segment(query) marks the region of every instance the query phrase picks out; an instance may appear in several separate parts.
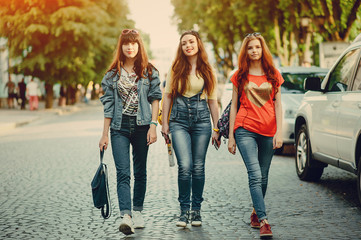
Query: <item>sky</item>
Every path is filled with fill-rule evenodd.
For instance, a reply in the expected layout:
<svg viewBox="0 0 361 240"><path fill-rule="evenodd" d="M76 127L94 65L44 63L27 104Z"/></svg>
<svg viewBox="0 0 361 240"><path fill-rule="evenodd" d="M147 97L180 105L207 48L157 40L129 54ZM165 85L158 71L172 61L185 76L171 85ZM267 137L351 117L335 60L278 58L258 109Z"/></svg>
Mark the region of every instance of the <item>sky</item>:
<svg viewBox="0 0 361 240"><path fill-rule="evenodd" d="M169 0L155 0L151 1L147 0L128 0L128 5L130 12L129 18L135 21L135 28L150 35L151 42L150 44L152 52L155 58L155 62L151 62L163 73L165 72L170 68L170 64L174 58L179 39L179 34L177 31L177 26L172 19L173 11L173 7Z"/></svg>

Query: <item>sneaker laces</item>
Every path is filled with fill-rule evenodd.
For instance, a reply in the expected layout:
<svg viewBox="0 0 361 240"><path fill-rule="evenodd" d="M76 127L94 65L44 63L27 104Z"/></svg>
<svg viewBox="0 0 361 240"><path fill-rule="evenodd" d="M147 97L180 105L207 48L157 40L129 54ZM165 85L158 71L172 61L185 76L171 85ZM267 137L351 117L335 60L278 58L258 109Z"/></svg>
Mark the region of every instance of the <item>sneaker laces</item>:
<svg viewBox="0 0 361 240"><path fill-rule="evenodd" d="M263 221L260 223L262 229L263 227L267 229L265 230L271 230L271 228L270 224L266 223L268 222Z"/></svg>
<svg viewBox="0 0 361 240"><path fill-rule="evenodd" d="M188 222L189 216L189 212L187 211L183 211L185 212L181 212L181 214L179 218L179 222L180 221Z"/></svg>
<svg viewBox="0 0 361 240"><path fill-rule="evenodd" d="M196 211L192 212L192 221L201 221L201 216L199 211Z"/></svg>

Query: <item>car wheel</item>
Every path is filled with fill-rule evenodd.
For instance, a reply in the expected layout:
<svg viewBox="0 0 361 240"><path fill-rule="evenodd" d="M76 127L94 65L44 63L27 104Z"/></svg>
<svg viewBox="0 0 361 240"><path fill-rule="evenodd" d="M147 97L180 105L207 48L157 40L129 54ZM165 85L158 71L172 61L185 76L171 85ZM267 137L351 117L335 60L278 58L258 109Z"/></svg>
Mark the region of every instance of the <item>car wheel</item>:
<svg viewBox="0 0 361 240"><path fill-rule="evenodd" d="M299 130L297 134L296 141L296 154L295 156L296 170L298 177L302 180L319 180L322 175L324 168L325 167L319 167L312 166L312 162L316 160L312 160L312 152L308 134L306 125L304 123Z"/></svg>
<svg viewBox="0 0 361 240"><path fill-rule="evenodd" d="M361 204L361 155L359 158L358 166L357 175L358 179L357 184L358 192L358 196L360 204Z"/></svg>

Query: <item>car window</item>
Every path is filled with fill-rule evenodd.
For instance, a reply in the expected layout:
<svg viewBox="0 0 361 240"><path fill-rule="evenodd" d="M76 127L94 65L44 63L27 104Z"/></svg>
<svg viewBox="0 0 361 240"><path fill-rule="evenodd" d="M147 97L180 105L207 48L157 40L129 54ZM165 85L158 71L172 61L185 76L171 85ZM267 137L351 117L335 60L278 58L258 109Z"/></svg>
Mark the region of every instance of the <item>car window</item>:
<svg viewBox="0 0 361 240"><path fill-rule="evenodd" d="M359 60L358 68L355 76L354 84L352 90L353 91L361 91L361 60Z"/></svg>
<svg viewBox="0 0 361 240"><path fill-rule="evenodd" d="M326 88L329 91L346 91L348 86L351 82L352 72L353 74L353 68L357 59L357 57L360 51L360 49L355 49L357 50L352 50L345 55L339 62L333 70L330 75Z"/></svg>
<svg viewBox="0 0 361 240"><path fill-rule="evenodd" d="M291 73L285 72L281 74L285 81L281 86L281 93L304 93L305 91L303 85L304 79L308 77L318 77L322 80L325 76L327 74L326 72L314 73Z"/></svg>

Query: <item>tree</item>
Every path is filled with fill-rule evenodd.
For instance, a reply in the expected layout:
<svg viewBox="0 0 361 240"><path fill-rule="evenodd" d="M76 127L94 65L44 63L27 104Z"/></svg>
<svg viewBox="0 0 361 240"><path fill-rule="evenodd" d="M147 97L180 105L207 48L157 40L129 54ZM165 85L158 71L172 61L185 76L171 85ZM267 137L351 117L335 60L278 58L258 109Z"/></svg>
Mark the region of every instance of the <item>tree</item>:
<svg viewBox="0 0 361 240"><path fill-rule="evenodd" d="M218 1L216 0L203 0L199 1L187 0L172 0L175 10L174 18L178 18L178 30L183 31L189 29L199 29L200 35L204 37L212 45L215 59L219 68L221 68L225 76L226 76L230 69L234 68L233 59L235 53L236 55L236 49L235 51L236 44L240 39L239 31L242 30L242 25L237 25L235 16L233 13L233 0Z"/></svg>
<svg viewBox="0 0 361 240"><path fill-rule="evenodd" d="M324 40L329 41L345 41L349 40L352 31L353 25L357 18L357 15L360 19L361 15L361 11L360 8L361 0L305 0L301 2L303 3L307 13L309 17L313 20L312 22L313 26L318 33L322 36ZM360 29L360 26L357 28Z"/></svg>
<svg viewBox="0 0 361 240"><path fill-rule="evenodd" d="M206 41L212 44L215 57L218 64L229 70L233 68L231 59L238 54L238 48L246 33L261 32L266 39L272 53L280 58L282 65L293 65L298 56L299 63L309 56L309 51L317 44L322 41L346 41L360 32L360 24L355 24L355 20L360 23L361 14L360 7L360 0L281 0L225 0L221 1L213 0L172 0L175 10L174 18L178 21L178 29L181 31L192 28L199 29L201 35L206 37Z"/></svg>
<svg viewBox="0 0 361 240"><path fill-rule="evenodd" d="M1 1L0 6L0 35L7 38L11 57L16 63L10 70L15 73L33 76L44 81L48 90L46 107L51 109L53 96L52 87L54 83L59 82L63 84L76 86L78 82L86 86L88 82L97 78L99 73L103 73L113 53L114 47L119 35L119 29L134 27L134 22L127 19L128 9L124 0L56 0L14 0L12 1Z"/></svg>

